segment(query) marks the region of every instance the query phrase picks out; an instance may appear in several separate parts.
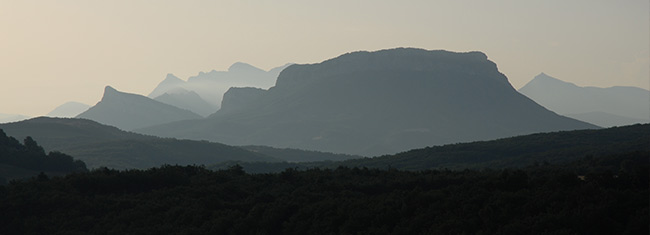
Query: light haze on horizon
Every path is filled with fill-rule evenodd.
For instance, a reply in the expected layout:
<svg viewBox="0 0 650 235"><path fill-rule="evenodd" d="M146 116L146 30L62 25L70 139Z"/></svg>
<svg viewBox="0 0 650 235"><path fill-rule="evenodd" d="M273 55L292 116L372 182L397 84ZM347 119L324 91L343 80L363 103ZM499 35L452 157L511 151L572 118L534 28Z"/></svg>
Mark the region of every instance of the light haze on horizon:
<svg viewBox="0 0 650 235"><path fill-rule="evenodd" d="M371 51L397 47L413 47L431 50L468 51L482 51L494 62L515 88L520 88L540 72L582 86L634 86L650 89L650 2L643 0L615 1L604 0L548 1L368 1L201 1L84 1L80 0L42 1L20 1L0 0L0 113L34 116L43 115L65 102L76 101L92 105L100 101L104 86L109 85L121 91L146 95L170 72L184 80L202 71L225 70L235 62L241 61L266 70L289 63L317 63L348 52L363 50Z"/></svg>

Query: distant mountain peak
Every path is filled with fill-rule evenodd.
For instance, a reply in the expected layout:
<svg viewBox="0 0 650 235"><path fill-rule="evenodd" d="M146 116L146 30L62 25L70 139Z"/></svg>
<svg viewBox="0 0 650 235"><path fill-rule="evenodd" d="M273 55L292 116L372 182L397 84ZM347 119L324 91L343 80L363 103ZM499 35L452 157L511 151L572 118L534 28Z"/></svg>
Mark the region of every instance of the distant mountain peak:
<svg viewBox="0 0 650 235"><path fill-rule="evenodd" d="M166 77L164 81L166 82L183 83L184 81L177 77L173 74L172 73L168 73L166 76Z"/></svg>
<svg viewBox="0 0 650 235"><path fill-rule="evenodd" d="M228 68L228 72L265 72L265 71L249 64L242 62L237 62L233 64Z"/></svg>
<svg viewBox="0 0 650 235"><path fill-rule="evenodd" d="M110 97L114 95L118 95L122 92L120 92L114 88L110 86L106 86L104 90L104 94L102 100L105 98Z"/></svg>
<svg viewBox="0 0 650 235"><path fill-rule="evenodd" d="M521 91L521 89L526 90L527 85L529 87L534 86L534 84L546 84L546 86L553 84L557 85L573 87L578 87L576 84L569 82L564 81L556 78L544 73L545 72L541 72L541 73L533 78L530 82L520 89Z"/></svg>

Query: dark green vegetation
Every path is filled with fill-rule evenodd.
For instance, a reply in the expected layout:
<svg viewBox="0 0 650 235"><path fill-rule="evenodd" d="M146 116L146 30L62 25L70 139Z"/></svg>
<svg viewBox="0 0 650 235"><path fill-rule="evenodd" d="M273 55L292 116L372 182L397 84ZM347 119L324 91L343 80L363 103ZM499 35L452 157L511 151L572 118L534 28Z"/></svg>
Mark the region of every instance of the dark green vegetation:
<svg viewBox="0 0 650 235"><path fill-rule="evenodd" d="M14 123L0 124L0 129L4 129L6 133L17 138L23 138L31 136L40 143L47 151L61 151L87 163L89 168L106 167L119 169L134 168L144 169L165 164L173 164L188 165L213 164L223 161L280 161L272 157L231 146L203 141L180 140L142 135L123 131L114 127L103 125L90 120L80 119L41 117Z"/></svg>
<svg viewBox="0 0 650 235"><path fill-rule="evenodd" d="M41 177L0 187L0 226L5 234L99 233L118 234L173 234L184 233L207 234L384 234L538 234L648 234L648 160L650 152L634 152L594 158L586 158L564 165L544 165L515 170L470 170L458 171L440 170L416 172L342 167L328 170L314 169L303 171L288 169L280 173L251 175L236 166L226 170L211 171L198 167L165 166L144 171L139 170L121 171L102 169L60 177Z"/></svg>
<svg viewBox="0 0 650 235"><path fill-rule="evenodd" d="M262 145L371 156L394 153L427 146L492 139L549 131L599 128L593 125L558 115L544 108L516 91L493 62L480 52L457 53L446 51L432 51L410 48L397 48L372 52L353 52L316 64L292 65L280 72L275 86L267 90L247 89L231 89L224 96L221 110L205 119L180 121L136 130L138 132L166 137L208 140L233 145Z"/></svg>
<svg viewBox="0 0 650 235"><path fill-rule="evenodd" d="M30 137L26 137L22 144L16 139L8 136L0 128L0 184L4 184L8 180L33 176L41 172L47 172L55 175L76 172L83 172L87 171L85 163L78 160L74 160L71 156L58 152L50 152L46 154L43 148L35 141Z"/></svg>
<svg viewBox="0 0 650 235"><path fill-rule="evenodd" d="M256 173L279 172L287 168L307 169L316 167L323 168L335 168L339 166L376 168L381 169L393 168L403 170L416 170L451 169L458 170L467 169L500 168L511 167L515 168L547 163L562 164L587 156L598 157L612 154L636 151L650 151L650 124L636 125L596 130L583 130L542 133L494 140L429 147L421 149L416 149L393 155L389 155L372 158L363 158L348 160L340 162L320 162L298 163L276 162L271 163L259 162L223 162L209 167L213 169L224 169L236 164L241 165L246 172Z"/></svg>

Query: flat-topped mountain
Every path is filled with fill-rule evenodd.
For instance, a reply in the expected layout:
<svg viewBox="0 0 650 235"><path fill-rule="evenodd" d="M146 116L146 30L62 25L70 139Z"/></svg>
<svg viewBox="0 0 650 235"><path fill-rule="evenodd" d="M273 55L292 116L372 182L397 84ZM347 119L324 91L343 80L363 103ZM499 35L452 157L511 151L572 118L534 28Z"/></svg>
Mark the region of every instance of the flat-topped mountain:
<svg viewBox="0 0 650 235"><path fill-rule="evenodd" d="M149 136L123 131L117 128L101 124L91 120L72 118L58 118L40 117L15 123L1 124L0 128L9 135L21 139L30 136L40 144L47 151L59 151L70 155L85 162L89 168L96 168L102 166L119 169L134 168L144 169L152 167L157 167L163 164L197 165L206 164L213 164L225 161L279 161L278 159L262 154L223 144L200 141L181 140Z"/></svg>
<svg viewBox="0 0 650 235"><path fill-rule="evenodd" d="M593 125L558 115L544 108L516 91L492 61L488 60L486 55L480 52L459 53L446 51L432 51L409 48L398 48L373 52L357 52L345 54L318 64L292 65L283 70L279 75L275 86L258 94L251 94L257 98L244 102L235 110L218 111L208 119L177 122L138 130L153 135L210 140L235 145L264 145L363 155L375 155L393 153L426 146L498 138L540 132L593 128L598 128ZM245 99L252 98L250 94L239 96Z"/></svg>
<svg viewBox="0 0 650 235"><path fill-rule="evenodd" d="M542 73L541 73L518 91L527 96L543 106L557 113L592 123L603 127L628 125L638 123L646 123L650 122L650 91L636 87L624 87L620 86L607 88L589 87L581 87L571 83L565 82Z"/></svg>
<svg viewBox="0 0 650 235"><path fill-rule="evenodd" d="M120 92L109 86L106 86L102 100L94 106L77 116L79 118L84 118L96 121L100 123L117 127L124 130L129 130L181 120L196 119L202 118L201 116L188 110L183 109L156 101L141 95Z"/></svg>

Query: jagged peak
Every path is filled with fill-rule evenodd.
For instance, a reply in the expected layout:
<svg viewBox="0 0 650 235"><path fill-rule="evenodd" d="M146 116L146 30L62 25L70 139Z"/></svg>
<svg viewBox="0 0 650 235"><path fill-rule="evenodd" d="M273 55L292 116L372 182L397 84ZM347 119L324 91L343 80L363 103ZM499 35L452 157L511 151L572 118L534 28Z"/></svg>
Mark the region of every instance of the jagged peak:
<svg viewBox="0 0 650 235"><path fill-rule="evenodd" d="M109 85L107 85L104 90L104 95L112 93L120 93L117 90Z"/></svg>

